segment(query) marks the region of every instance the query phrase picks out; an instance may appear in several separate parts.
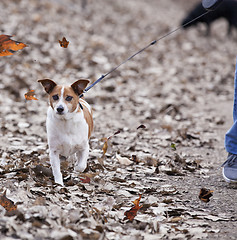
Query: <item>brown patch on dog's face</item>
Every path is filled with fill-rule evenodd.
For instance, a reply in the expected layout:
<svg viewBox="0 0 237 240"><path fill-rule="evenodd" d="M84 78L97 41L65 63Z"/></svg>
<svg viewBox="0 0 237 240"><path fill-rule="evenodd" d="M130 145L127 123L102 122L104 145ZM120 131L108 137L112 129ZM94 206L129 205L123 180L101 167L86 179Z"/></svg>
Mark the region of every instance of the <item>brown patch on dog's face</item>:
<svg viewBox="0 0 237 240"><path fill-rule="evenodd" d="M57 104L61 96L61 92L62 86L57 86L59 85L55 86L51 93L49 95L49 99L50 105L54 110L55 108L55 107Z"/></svg>
<svg viewBox="0 0 237 240"><path fill-rule="evenodd" d="M66 106L67 104L68 110L69 112L73 112L75 111L77 107L79 102L79 98L77 94L75 93L71 87L68 86L64 88L63 98L65 102Z"/></svg>
<svg viewBox="0 0 237 240"><path fill-rule="evenodd" d="M73 90L70 86L62 86L56 85L58 86L55 86L51 93L49 95L50 106L52 107L57 114L63 115L74 112L78 107L79 98L78 96ZM61 110L61 111L58 110L62 109Z"/></svg>

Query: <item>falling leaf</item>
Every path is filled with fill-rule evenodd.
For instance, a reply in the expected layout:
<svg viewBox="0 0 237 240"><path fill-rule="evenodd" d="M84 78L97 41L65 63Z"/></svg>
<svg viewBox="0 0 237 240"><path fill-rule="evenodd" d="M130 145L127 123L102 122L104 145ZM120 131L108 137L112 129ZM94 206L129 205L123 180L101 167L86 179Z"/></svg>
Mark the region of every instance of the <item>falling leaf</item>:
<svg viewBox="0 0 237 240"><path fill-rule="evenodd" d="M62 39L62 41L58 40L60 44L61 47L66 48L68 47L69 41L68 42L64 36Z"/></svg>
<svg viewBox="0 0 237 240"><path fill-rule="evenodd" d="M199 195L199 199L205 202L209 202L210 201L210 197L214 196L213 195L212 193L215 191L204 188L201 188Z"/></svg>
<svg viewBox="0 0 237 240"><path fill-rule="evenodd" d="M9 39L13 36L7 35L0 35L0 56L5 56L12 55L17 51L26 47L27 45L21 42L16 41Z"/></svg>
<svg viewBox="0 0 237 240"><path fill-rule="evenodd" d="M6 189L5 191L2 195L1 197L0 195L0 205L2 205L8 212L13 211L17 209L17 207L14 203L14 202L7 198L6 195Z"/></svg>
<svg viewBox="0 0 237 240"><path fill-rule="evenodd" d="M35 92L34 94L34 90L32 90L28 91L26 94L25 92L25 96L24 94L26 100L38 100L35 96L34 98Z"/></svg>
<svg viewBox="0 0 237 240"><path fill-rule="evenodd" d="M142 124L142 126L141 124L138 128L137 126L137 129L146 129L146 126Z"/></svg>
<svg viewBox="0 0 237 240"><path fill-rule="evenodd" d="M140 200L142 195L140 193L139 198L134 201L133 200L134 205L131 209L125 212L124 215L126 216L125 219L129 219L129 221L133 221L133 220L137 214L138 210L143 207L141 206L143 205L139 206Z"/></svg>
<svg viewBox="0 0 237 240"><path fill-rule="evenodd" d="M84 183L90 183L90 178L87 176L84 177L86 178L80 178L81 182Z"/></svg>

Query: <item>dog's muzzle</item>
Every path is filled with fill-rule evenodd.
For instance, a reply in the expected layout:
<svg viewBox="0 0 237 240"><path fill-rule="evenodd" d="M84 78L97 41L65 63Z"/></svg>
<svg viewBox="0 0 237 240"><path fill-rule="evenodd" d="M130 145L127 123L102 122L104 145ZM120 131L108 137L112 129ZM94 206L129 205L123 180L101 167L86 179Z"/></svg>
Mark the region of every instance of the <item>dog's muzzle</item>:
<svg viewBox="0 0 237 240"><path fill-rule="evenodd" d="M64 107L60 105L61 106L57 107L57 108L56 111L57 109L57 114L58 114L62 115L64 110Z"/></svg>

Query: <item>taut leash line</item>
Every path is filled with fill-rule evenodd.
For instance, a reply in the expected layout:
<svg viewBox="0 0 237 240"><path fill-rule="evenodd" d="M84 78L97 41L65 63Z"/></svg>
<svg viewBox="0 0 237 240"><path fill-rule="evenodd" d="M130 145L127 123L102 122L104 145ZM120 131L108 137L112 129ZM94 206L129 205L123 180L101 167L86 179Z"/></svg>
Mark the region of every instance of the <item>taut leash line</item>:
<svg viewBox="0 0 237 240"><path fill-rule="evenodd" d="M187 23L182 25L175 29L167 33L156 40L153 41L149 44L143 48L138 51L134 54L125 60L115 67L110 70L110 71L103 75L99 78L93 83L89 86L82 92L84 93L80 95L81 98L85 92L86 93L89 90L106 77L110 74L116 70L121 66L127 62L132 59L137 55L141 53L147 49L151 46L154 45L161 40L172 34L196 20L209 13L211 11L208 10L214 10L211 8L212 6L209 6L209 9L207 9L208 11L205 12L199 16L193 19ZM216 1L211 0L213 1L213 5L214 7L214 2L216 5L216 2L220 2L223 0L214 0ZM210 5L210 0L206 0L206 2ZM204 0L202 1L205 2Z"/></svg>

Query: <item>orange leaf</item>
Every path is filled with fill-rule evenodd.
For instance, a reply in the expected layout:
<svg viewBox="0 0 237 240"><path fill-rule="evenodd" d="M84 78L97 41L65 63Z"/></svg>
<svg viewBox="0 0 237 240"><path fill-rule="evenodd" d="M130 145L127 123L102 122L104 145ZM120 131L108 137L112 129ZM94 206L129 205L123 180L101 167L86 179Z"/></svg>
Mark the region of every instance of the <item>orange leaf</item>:
<svg viewBox="0 0 237 240"><path fill-rule="evenodd" d="M209 202L210 201L210 197L214 196L213 195L212 193L214 192L213 190L205 189L206 188L201 188L199 195L199 199L205 202Z"/></svg>
<svg viewBox="0 0 237 240"><path fill-rule="evenodd" d="M104 144L102 148L103 152L103 157L106 153L108 148L108 139L106 138L104 138L104 142L105 140Z"/></svg>
<svg viewBox="0 0 237 240"><path fill-rule="evenodd" d="M69 40L68 42L64 36L62 39L62 41L58 40L59 42L61 47L67 48L69 43Z"/></svg>
<svg viewBox="0 0 237 240"><path fill-rule="evenodd" d="M5 56L12 55L17 51L26 47L27 45L21 42L16 41L9 39L13 36L7 35L0 35L0 56Z"/></svg>
<svg viewBox="0 0 237 240"><path fill-rule="evenodd" d="M17 209L17 207L18 206L14 205L14 202L7 198L6 195L6 190L2 195L1 197L0 195L0 205L2 205L8 212L13 211Z"/></svg>
<svg viewBox="0 0 237 240"><path fill-rule="evenodd" d="M138 199L134 200L133 202L135 206L139 206L139 203L141 198L141 194L140 194Z"/></svg>
<svg viewBox="0 0 237 240"><path fill-rule="evenodd" d="M34 94L34 90L31 90L29 91L24 95L26 100L38 100L35 96L34 98L35 92Z"/></svg>
<svg viewBox="0 0 237 240"><path fill-rule="evenodd" d="M140 200L142 195L140 193L138 200L137 198L134 202L133 200L134 205L131 209L125 212L124 215L126 216L125 219L129 219L129 221L132 221L135 217L137 215L137 211L141 208L142 208L142 204L141 206L139 206Z"/></svg>

